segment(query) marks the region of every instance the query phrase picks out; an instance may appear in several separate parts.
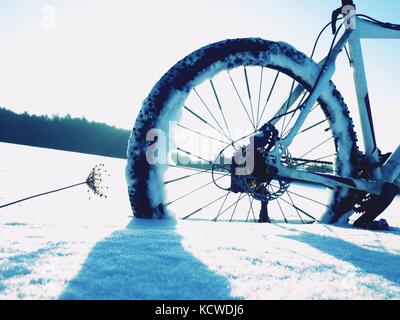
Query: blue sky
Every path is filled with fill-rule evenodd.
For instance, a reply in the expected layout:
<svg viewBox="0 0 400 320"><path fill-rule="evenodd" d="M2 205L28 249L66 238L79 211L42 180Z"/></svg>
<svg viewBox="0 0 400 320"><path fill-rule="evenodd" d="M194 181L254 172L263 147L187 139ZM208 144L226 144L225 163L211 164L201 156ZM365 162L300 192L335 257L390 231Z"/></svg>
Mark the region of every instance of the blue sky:
<svg viewBox="0 0 400 320"><path fill-rule="evenodd" d="M323 25L329 21L332 10L340 6L340 1L294 0L279 1L259 0L220 0L216 1L162 0L131 1L125 0L35 0L0 0L0 106L20 112L26 111L38 114L70 114L108 123L125 128L131 128L142 101L155 83L169 67L187 54L206 44L227 38L256 36L268 39L288 42L309 55L316 36ZM394 148L398 143L392 136L398 136L397 123L399 112L400 91L398 87L400 41L369 41L364 42L365 56L371 97L378 135L391 131L387 138L382 138L384 148ZM400 2L396 0L358 0L358 11L382 20L400 23ZM343 56L338 62L335 81L352 111L356 111L350 70ZM321 58L327 51L331 36L328 31L321 42L316 58Z"/></svg>

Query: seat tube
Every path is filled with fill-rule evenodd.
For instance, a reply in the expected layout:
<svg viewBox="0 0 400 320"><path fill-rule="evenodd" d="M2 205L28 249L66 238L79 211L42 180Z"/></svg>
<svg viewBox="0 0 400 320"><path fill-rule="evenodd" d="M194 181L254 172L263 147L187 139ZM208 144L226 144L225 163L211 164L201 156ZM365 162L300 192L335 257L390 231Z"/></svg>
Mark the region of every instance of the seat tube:
<svg viewBox="0 0 400 320"><path fill-rule="evenodd" d="M362 132L363 133L364 147L367 158L373 163L378 164L379 162L379 157L376 140L369 96L362 51L361 42L358 30L356 28L349 40L349 52L353 70L353 74L357 96ZM381 177L381 171L378 166L373 172L374 178L379 180Z"/></svg>

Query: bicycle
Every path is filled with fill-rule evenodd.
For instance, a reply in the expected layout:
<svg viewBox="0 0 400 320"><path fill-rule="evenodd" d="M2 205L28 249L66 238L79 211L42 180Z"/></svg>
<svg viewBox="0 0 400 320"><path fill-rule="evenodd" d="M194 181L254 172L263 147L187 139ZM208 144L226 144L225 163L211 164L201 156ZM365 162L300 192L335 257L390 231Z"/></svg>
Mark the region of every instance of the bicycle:
<svg viewBox="0 0 400 320"><path fill-rule="evenodd" d="M319 34L310 58L286 43L269 41L258 38L230 39L208 45L188 55L169 70L154 87L144 102L135 123L128 145L128 160L126 171L129 197L134 216L141 218L162 218L170 211L184 219L220 221L242 221L269 222L269 215L282 216L283 221L310 223L317 221L324 223L351 223L357 227L372 229L388 229L386 220L374 221L390 204L400 190L400 146L393 153L382 154L376 143L360 39L369 38L400 39L400 25L385 23L358 13L352 0L342 0L342 6L333 12L331 21ZM331 80L335 70L336 59L344 49L354 71L354 80L364 142L364 154L358 149L355 129L346 104ZM320 35L330 26L334 35L328 55L319 63L312 60ZM186 148L177 145L182 136L189 141ZM200 147L203 141L208 141L210 151ZM259 220L256 212L261 207ZM232 196L236 199L230 204Z"/></svg>

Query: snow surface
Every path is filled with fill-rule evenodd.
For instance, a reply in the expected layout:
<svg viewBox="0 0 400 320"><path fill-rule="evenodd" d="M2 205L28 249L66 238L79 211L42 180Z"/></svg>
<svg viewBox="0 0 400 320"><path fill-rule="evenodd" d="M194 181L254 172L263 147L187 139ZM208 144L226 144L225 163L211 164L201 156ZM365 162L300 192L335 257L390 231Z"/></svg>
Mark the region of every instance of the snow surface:
<svg viewBox="0 0 400 320"><path fill-rule="evenodd" d="M92 167L100 162L106 163L111 173L109 199L92 198L83 186L0 209L0 299L237 299L400 299L400 221L399 214L400 202L397 198L385 215L393 227L390 232L376 232L318 224L311 225L289 224L219 223L192 221L156 220L147 221L132 219L124 175L125 161L101 157L0 143L0 204L26 196L84 180Z"/></svg>

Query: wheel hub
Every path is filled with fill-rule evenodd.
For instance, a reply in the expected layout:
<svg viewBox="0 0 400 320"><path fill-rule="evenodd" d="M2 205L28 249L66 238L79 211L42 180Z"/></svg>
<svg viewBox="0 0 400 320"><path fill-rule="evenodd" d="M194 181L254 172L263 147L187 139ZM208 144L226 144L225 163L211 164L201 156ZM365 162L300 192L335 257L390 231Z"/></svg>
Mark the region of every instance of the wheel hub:
<svg viewBox="0 0 400 320"><path fill-rule="evenodd" d="M290 180L277 176L278 171L276 167L269 164L272 161L267 161L272 157L271 152L279 139L278 134L278 130L271 124L267 122L250 140L250 144L242 147L232 159L231 170L231 184L229 191L236 193L247 193L257 200L266 202L277 199L287 190L290 185ZM286 162L289 163L291 158L289 152L285 151ZM237 169L243 169L245 168L250 169L247 171ZM245 159L245 161L236 161L239 159Z"/></svg>

